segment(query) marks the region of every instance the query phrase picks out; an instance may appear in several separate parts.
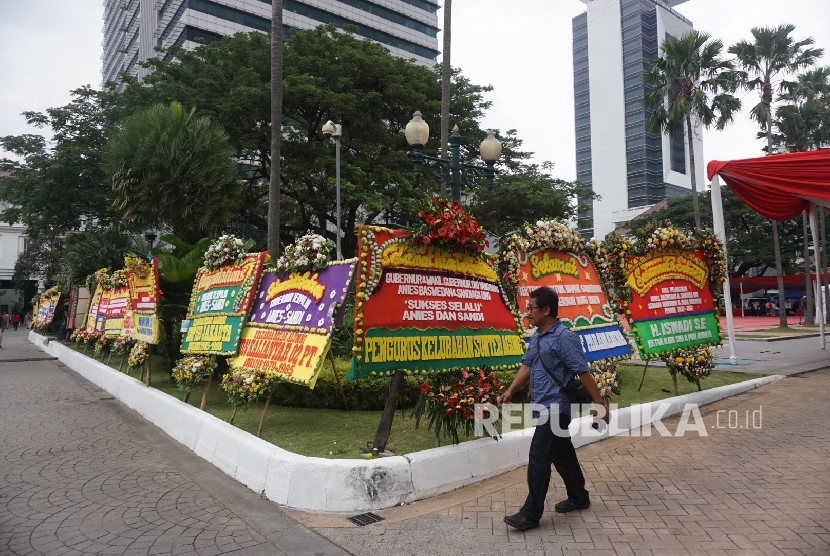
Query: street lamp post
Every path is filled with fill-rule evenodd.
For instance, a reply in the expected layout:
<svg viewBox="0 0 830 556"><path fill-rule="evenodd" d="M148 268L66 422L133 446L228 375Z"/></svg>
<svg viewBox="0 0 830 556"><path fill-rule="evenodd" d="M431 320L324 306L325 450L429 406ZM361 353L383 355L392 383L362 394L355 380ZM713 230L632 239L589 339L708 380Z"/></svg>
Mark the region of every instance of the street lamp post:
<svg viewBox="0 0 830 556"><path fill-rule="evenodd" d="M407 141L412 149L407 155L413 160L413 171L416 176L420 175L422 166L433 168L435 179L438 184L449 184L451 189L452 200L460 202L461 187L475 187L475 179L486 176L488 189L492 189L496 172L494 165L501 155L502 145L495 137L495 131L488 129L487 138L480 144L480 154L487 167L477 166L460 162L460 147L462 138L456 124L449 138L451 156L449 160L425 155L421 152L429 137L429 126L422 118L421 112L416 110L411 121L407 124L405 132Z"/></svg>
<svg viewBox="0 0 830 556"><path fill-rule="evenodd" d="M339 124L335 124L330 120L323 126L322 131L325 136L334 138L336 150L336 242L336 252L337 260L342 260L341 241L341 220L340 197L340 140L342 133L342 126Z"/></svg>

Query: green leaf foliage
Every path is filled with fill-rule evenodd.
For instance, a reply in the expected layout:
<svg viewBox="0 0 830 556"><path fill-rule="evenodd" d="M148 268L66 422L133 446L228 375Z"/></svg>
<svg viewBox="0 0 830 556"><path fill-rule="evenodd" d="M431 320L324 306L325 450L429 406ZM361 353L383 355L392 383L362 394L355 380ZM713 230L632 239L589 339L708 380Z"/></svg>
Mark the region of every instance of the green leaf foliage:
<svg viewBox="0 0 830 556"><path fill-rule="evenodd" d="M796 85L784 76L813 65L823 53L823 48L809 48L815 41L811 38L796 40L789 36L796 28L791 24L782 24L775 27L755 27L751 29L752 41L742 40L729 48L729 52L735 55L739 65L743 68L747 75L744 85L748 90L759 90L761 100L750 110L750 117L758 123L765 135L770 132L768 125L771 117L775 91L783 92L791 89Z"/></svg>
<svg viewBox="0 0 830 556"><path fill-rule="evenodd" d="M523 165L518 171L499 176L497 185L491 190L484 188L477 189L471 197L470 210L487 232L499 237L519 228L526 222L534 222L541 219L558 219L567 220L578 217L578 206L572 200L578 195L585 198L595 198L595 194L589 189L582 187L579 182L570 182L552 177L550 173L553 165L548 162L541 165Z"/></svg>
<svg viewBox="0 0 830 556"><path fill-rule="evenodd" d="M227 222L236 203L238 192L237 172L233 158L235 154L222 128L207 117L196 117L194 108L188 111L175 101L168 106L158 104L126 118L121 126L112 133L105 150L104 167L112 181L112 210L122 223L134 230L167 227L179 238L194 239L204 237L206 228Z"/></svg>
<svg viewBox="0 0 830 556"><path fill-rule="evenodd" d="M753 211L726 186L722 186L721 191L727 240L726 244L729 261L727 267L731 277L743 277L752 269L756 269L761 275L769 268L775 268L774 247L771 240L772 233L770 220ZM691 197L685 196L667 200L668 207L637 218L629 222L626 227L637 233L655 224L670 222L677 227L690 229L694 227L694 217ZM783 262L788 273L798 272L798 268L795 263L800 257L803 236L801 218L780 222L783 227L782 246ZM711 191L700 194L700 214L704 228L713 228L713 219L711 205Z"/></svg>
<svg viewBox="0 0 830 556"><path fill-rule="evenodd" d="M440 127L440 77L438 72L393 56L383 47L329 24L310 30L293 29L284 44L281 186L281 216L284 244L293 240L288 231L304 232L310 230L335 240L329 227L335 223L335 146L320 130L327 120L342 124L341 153L341 208L344 254L349 257L356 252L355 227L360 223L391 218L403 222L414 207L439 190L431 175L414 176L403 131L415 110L420 110L430 126L430 139L424 153L438 155ZM270 44L267 35L254 33L231 36L188 51L171 47L164 59L147 60L146 65L154 71L141 83L127 80L122 94L112 90L110 101L123 110L179 101L223 126L238 159L246 162L237 217L241 221L247 210L252 225L262 230L267 229L266 206L270 168ZM473 163L478 157L478 145L487 135L478 123L491 104L483 97L493 87L477 85L454 69L451 90L451 122L462 130L461 159ZM522 173L525 181L535 174L524 166L531 153L524 152L514 130L502 134L503 155L497 167L503 172L497 181L514 172ZM545 171L537 169L536 175L545 183Z"/></svg>
<svg viewBox="0 0 830 556"><path fill-rule="evenodd" d="M101 154L107 131L119 115L103 106L101 93L86 86L71 92L72 101L67 106L47 109L45 113L23 112L27 124L51 130L51 137L47 140L44 136L30 134L0 137L0 147L18 156L23 160L0 159L0 167L7 175L0 178L0 199L7 203L7 208L0 212L0 220L7 222L20 222L26 225L29 236L35 238L42 236L55 237L72 230L80 229L84 223L93 222L105 228L108 222L109 184L101 164Z"/></svg>
<svg viewBox="0 0 830 556"><path fill-rule="evenodd" d="M120 269L124 267L124 257L130 250L132 246L131 238L123 232L113 228L88 231L69 235L66 240L67 246L62 264L68 285L84 284L88 276L101 268Z"/></svg>

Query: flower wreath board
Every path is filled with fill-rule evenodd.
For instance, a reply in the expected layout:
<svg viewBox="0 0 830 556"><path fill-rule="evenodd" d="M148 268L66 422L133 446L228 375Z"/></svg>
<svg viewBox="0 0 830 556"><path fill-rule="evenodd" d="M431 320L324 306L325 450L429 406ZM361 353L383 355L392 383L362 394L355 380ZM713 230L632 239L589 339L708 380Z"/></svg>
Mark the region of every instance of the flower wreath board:
<svg viewBox="0 0 830 556"><path fill-rule="evenodd" d="M105 318L103 312L99 311L103 298L103 290L102 285L98 284L90 301L88 315L86 319L85 329L87 333L102 333L104 329L104 324Z"/></svg>
<svg viewBox="0 0 830 556"><path fill-rule="evenodd" d="M125 258L125 262L128 266L127 278L129 293L129 306L125 313L122 330L122 336L127 336L151 344L158 344L160 332L158 317L156 312L160 299L160 294L158 270L158 259L154 257L148 263L141 259L131 258Z"/></svg>
<svg viewBox="0 0 830 556"><path fill-rule="evenodd" d="M242 257L240 262L222 266L215 270L210 270L203 266L198 271L191 297L186 320L182 321L182 353L208 355L236 355L241 333L258 287L266 253L248 253Z"/></svg>
<svg viewBox="0 0 830 556"><path fill-rule="evenodd" d="M123 285L112 289L104 289L103 291L101 303L99 307L99 316L103 313L104 321L104 326L103 335L110 337L114 337L121 336L124 323L124 318L130 302L130 291L127 285Z"/></svg>
<svg viewBox="0 0 830 556"><path fill-rule="evenodd" d="M70 304L67 329L76 329L84 326L84 319L88 310L89 298L89 289L85 286L76 285L72 287L70 295Z"/></svg>
<svg viewBox="0 0 830 556"><path fill-rule="evenodd" d="M650 359L675 349L720 344L721 339L715 301L724 278L723 252L718 241L708 233L698 232L692 237L672 228L660 228L644 241L621 241L624 264L618 273L626 280L619 285L623 293L622 303L638 348L643 359Z"/></svg>
<svg viewBox="0 0 830 556"><path fill-rule="evenodd" d="M518 323L505 297L493 268L482 258L433 246L413 246L409 232L371 226L361 226L358 231L358 280L355 303L355 344L348 378L352 380L392 375L396 369L421 374L453 369L517 368L524 352L524 343Z"/></svg>
<svg viewBox="0 0 830 556"><path fill-rule="evenodd" d="M609 303L598 273L588 254L583 252L563 252L547 249L519 255L517 299L526 336L530 336L535 329L531 329L527 320L527 307L530 300L529 293L538 287L549 286L559 294L559 318L563 325L573 331L580 337L587 360L591 362L609 358L625 357L631 354L631 348Z"/></svg>
<svg viewBox="0 0 830 556"><path fill-rule="evenodd" d="M345 310L344 302L349 291L354 273L356 259L330 262L324 269L290 273L271 271L264 274L253 304L249 320L242 333L238 356L229 360L230 365L251 372L275 372L281 379L306 385L313 388L331 345L333 327L342 323Z"/></svg>
<svg viewBox="0 0 830 556"><path fill-rule="evenodd" d="M43 292L39 301L36 318L38 326L47 326L52 323L55 310L59 302L61 295L60 287L56 286Z"/></svg>

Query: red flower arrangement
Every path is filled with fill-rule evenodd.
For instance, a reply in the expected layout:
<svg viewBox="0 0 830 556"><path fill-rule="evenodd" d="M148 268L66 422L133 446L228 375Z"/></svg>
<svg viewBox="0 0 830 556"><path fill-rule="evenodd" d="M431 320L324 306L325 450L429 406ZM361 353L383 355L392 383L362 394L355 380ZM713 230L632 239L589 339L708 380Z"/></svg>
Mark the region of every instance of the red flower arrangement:
<svg viewBox="0 0 830 556"><path fill-rule="evenodd" d="M485 231L469 212L464 212L463 208L458 201L449 202L432 198L428 210L421 210L418 215L423 220L423 224L413 232L413 241L415 245L436 245L447 250L462 252L472 256L480 254L489 243L485 237Z"/></svg>
<svg viewBox="0 0 830 556"><path fill-rule="evenodd" d="M466 436L470 436L474 429L475 404L496 404L496 400L505 388L499 381L494 371L488 374L482 369L474 373L461 371L459 381L448 375L438 375L435 387L425 382L420 385L421 395L412 414L418 417L424 413L429 416L428 428L434 429L436 437L444 436L450 438L455 444L459 443L459 427L463 427Z"/></svg>

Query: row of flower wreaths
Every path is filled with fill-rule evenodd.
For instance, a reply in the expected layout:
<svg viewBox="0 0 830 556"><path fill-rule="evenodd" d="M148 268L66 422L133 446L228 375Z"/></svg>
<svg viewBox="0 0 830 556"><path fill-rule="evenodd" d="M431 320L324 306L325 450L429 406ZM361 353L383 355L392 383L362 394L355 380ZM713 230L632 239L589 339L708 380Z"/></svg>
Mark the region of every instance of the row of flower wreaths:
<svg viewBox="0 0 830 556"><path fill-rule="evenodd" d="M539 220L502 239L496 257L483 252L488 245L485 231L469 212L465 212L459 203L433 199L428 207L419 212L420 223L411 233L412 246L434 246L455 252L460 252L485 261L496 269L508 302L517 316L518 268L531 253L548 250L588 255L606 288L611 306L620 310L632 326L630 309L631 293L627 283L626 265L629 257L667 248L702 252L710 272L709 285L714 299L719 299L726 270L722 245L712 232L704 230L680 230L667 223L653 226L638 235L625 236L609 235L604 241L586 240L563 223L553 220ZM481 369L475 372L462 371L447 382L444 372L434 382L426 378L420 387L422 396L418 406L465 422L465 429L472 421L474 403L492 403L504 388L494 373ZM317 234L307 234L288 247L277 261L267 260L265 269L288 273L324 269L331 260L332 243ZM279 380L278 374L233 368L222 378L222 386L234 407L249 406L272 390ZM77 343L94 345L95 354L106 352L126 355L131 370L143 366L150 354L149 346L144 342L122 337L107 337L77 329L70 338ZM666 363L671 374L679 373L692 382L709 375L714 366L710 345L667 351L658 356ZM186 393L214 372L217 364L210 356L187 356L177 362L171 375ZM244 241L228 234L215 241L205 253L204 266L210 270L241 261L244 254ZM605 400L610 401L611 395L621 393L616 359L606 359L591 363L591 370ZM126 285L125 270L120 270L110 274L103 268L93 278L106 289ZM146 262L140 259L127 258L127 270L140 273L146 272Z"/></svg>

